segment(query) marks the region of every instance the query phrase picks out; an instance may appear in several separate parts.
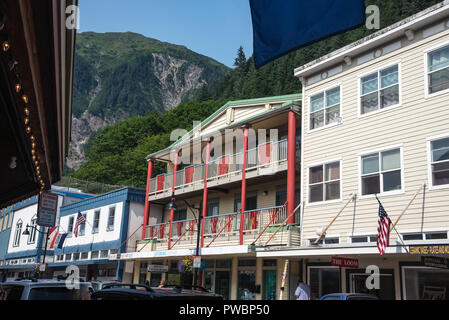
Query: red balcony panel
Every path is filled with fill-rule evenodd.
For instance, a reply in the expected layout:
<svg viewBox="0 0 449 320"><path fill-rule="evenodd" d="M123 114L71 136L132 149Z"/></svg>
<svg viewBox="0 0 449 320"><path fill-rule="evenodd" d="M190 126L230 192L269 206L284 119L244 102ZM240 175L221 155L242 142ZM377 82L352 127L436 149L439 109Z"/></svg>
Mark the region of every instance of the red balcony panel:
<svg viewBox="0 0 449 320"><path fill-rule="evenodd" d="M185 175L185 184L189 184L193 182L194 168L195 167L191 166L184 169Z"/></svg>
<svg viewBox="0 0 449 320"><path fill-rule="evenodd" d="M271 151L272 147L271 143L269 143L267 144L261 145L259 148L259 164L261 165L265 165L270 163L271 161Z"/></svg>
<svg viewBox="0 0 449 320"><path fill-rule="evenodd" d="M157 190L159 191L164 189L165 177L165 175L161 175L157 177Z"/></svg>
<svg viewBox="0 0 449 320"><path fill-rule="evenodd" d="M180 237L182 235L183 227L184 222L177 222L177 236Z"/></svg>
<svg viewBox="0 0 449 320"><path fill-rule="evenodd" d="M219 175L224 175L228 173L229 171L230 156L223 156L219 161Z"/></svg>

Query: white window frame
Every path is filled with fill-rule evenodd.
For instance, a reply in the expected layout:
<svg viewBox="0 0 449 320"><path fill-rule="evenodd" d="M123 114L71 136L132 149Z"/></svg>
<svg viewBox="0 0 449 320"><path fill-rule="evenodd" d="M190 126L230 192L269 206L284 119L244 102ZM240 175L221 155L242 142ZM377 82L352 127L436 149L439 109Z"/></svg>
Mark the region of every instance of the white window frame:
<svg viewBox="0 0 449 320"><path fill-rule="evenodd" d="M405 191L404 164L404 153L403 144L397 145L364 152L358 154L359 170L358 174L359 186L359 198L364 199L375 198L375 194L363 195L362 192L362 157L377 153L387 152L388 151L392 151L396 149L400 149L401 177L401 190L396 190L385 192L383 192L383 177L382 173L385 173L381 169L381 159L379 156L379 172L380 192L377 194L379 197L384 196L396 195L403 194ZM390 171L397 171L397 169L393 169L395 170Z"/></svg>
<svg viewBox="0 0 449 320"><path fill-rule="evenodd" d="M321 90L313 92L308 95L308 104L309 102L308 111L308 133L312 133L318 131L328 128L332 127L337 126L343 123L343 87L341 82ZM324 123L325 123L326 111L326 92L336 88L340 87L340 118L341 120L330 124L324 124L324 125L318 128L311 129L311 101L312 97L322 93L324 94L324 100L325 98L324 105ZM329 108L333 107L332 105L331 107L327 107Z"/></svg>
<svg viewBox="0 0 449 320"><path fill-rule="evenodd" d="M428 55L432 52L442 48L445 47L449 46L449 41L446 41L446 42L427 48L423 51L424 57L424 69L425 97L427 99L431 98L444 94L449 93L449 89L447 89L433 93L429 93L429 79L428 74L429 76L428 65Z"/></svg>
<svg viewBox="0 0 449 320"><path fill-rule="evenodd" d="M30 234L28 237L27 244L30 245L30 244L34 244L36 240L36 236L37 230L36 231L37 225L37 217L36 215L31 219L30 228Z"/></svg>
<svg viewBox="0 0 449 320"><path fill-rule="evenodd" d="M73 234L75 223L75 216L69 216L68 219L68 223L67 234L68 232L67 238L71 238ZM71 222L72 219L72 224Z"/></svg>
<svg viewBox="0 0 449 320"><path fill-rule="evenodd" d="M106 231L109 232L114 231L115 227L116 213L116 206L112 206L108 208L108 218L106 227ZM111 209L113 209L114 215L113 223L111 226L109 223L111 216Z"/></svg>
<svg viewBox="0 0 449 320"><path fill-rule="evenodd" d="M386 111L402 106L402 72L401 59L393 62L377 67L368 72L362 74L358 76L358 117L363 118L380 113ZM397 104L389 106L385 108L380 108L380 91L386 88L381 89L380 84L380 75L379 77L380 72L391 67L397 65L398 65L398 87L399 101ZM362 114L361 110L362 106L361 100L362 96L361 89L362 88L361 84L362 78L370 75L376 73L377 71L379 84L377 89L379 99L378 102L379 109L368 113Z"/></svg>
<svg viewBox="0 0 449 320"><path fill-rule="evenodd" d="M306 205L309 206L316 206L329 204L342 202L342 195L343 187L342 189L343 182L342 157L335 159L323 162L311 164L307 166L307 196ZM325 197L325 188L323 188L323 201L317 202L310 202L310 169L314 167L323 166L328 165L326 164L336 163L334 162L339 162L340 170L340 198L338 199L330 200L326 201L324 195ZM325 173L323 170L323 186L326 183L324 173ZM338 180L330 180L332 181L327 181L329 182L336 181Z"/></svg>
<svg viewBox="0 0 449 320"><path fill-rule="evenodd" d="M22 232L23 225L23 221L20 219L19 219L16 224L15 230L13 243L13 247L19 247L20 245L20 240ZM20 225L20 228L17 227Z"/></svg>
<svg viewBox="0 0 449 320"><path fill-rule="evenodd" d="M428 172L429 190L434 190L447 189L449 188L449 184L442 185L436 186L433 185L432 164L432 150L431 145L433 141L449 138L449 133L445 133L447 134L444 134L427 138L427 154Z"/></svg>
<svg viewBox="0 0 449 320"><path fill-rule="evenodd" d="M83 213L81 213L84 217L86 220L86 222L82 224L81 224L77 227L79 228L78 231L78 236L85 236L86 234L86 228L87 216L87 212ZM81 231L82 229L82 233Z"/></svg>
<svg viewBox="0 0 449 320"><path fill-rule="evenodd" d="M92 228L92 234L96 234L99 233L100 224L101 218L101 210L95 210L94 212ZM97 213L98 213L98 226L95 227L95 225Z"/></svg>
<svg viewBox="0 0 449 320"><path fill-rule="evenodd" d="M358 233L353 233L348 236L347 239L347 243L358 245L372 245L377 243L377 239L375 243L370 240L371 237L375 237L377 238L377 232L356 232ZM354 238L359 238L361 237L367 237L368 242L363 242L355 243L351 240Z"/></svg>

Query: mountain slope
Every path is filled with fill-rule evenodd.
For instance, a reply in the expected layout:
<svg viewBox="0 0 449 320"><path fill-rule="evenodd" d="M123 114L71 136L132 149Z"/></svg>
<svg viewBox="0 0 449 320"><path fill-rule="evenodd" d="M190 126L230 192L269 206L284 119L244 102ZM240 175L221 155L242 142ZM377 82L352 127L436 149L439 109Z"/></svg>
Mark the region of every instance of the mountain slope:
<svg viewBox="0 0 449 320"><path fill-rule="evenodd" d="M229 68L208 57L196 53L183 46L170 44L129 32L125 33L107 33L101 34L89 32L77 34L73 109L73 124L72 143L67 165L69 169L77 168L84 160L84 147L92 133L121 120L136 116L143 116L152 111L163 112L170 109L194 96L204 84L211 85L220 80L229 72Z"/></svg>

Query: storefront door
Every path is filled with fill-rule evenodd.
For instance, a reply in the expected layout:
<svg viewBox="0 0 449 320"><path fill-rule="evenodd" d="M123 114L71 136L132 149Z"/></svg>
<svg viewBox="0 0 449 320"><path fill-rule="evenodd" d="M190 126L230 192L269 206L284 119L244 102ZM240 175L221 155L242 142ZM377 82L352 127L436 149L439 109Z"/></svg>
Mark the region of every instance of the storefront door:
<svg viewBox="0 0 449 320"><path fill-rule="evenodd" d="M327 294L336 293L341 293L341 285L340 268L336 267L326 266L309 266L308 269L308 283L310 287L311 291L311 300L319 300L323 296Z"/></svg>
<svg viewBox="0 0 449 320"><path fill-rule="evenodd" d="M276 300L276 271L274 270L267 270L263 271L263 300Z"/></svg>
<svg viewBox="0 0 449 320"><path fill-rule="evenodd" d="M215 286L215 293L222 295L225 300L229 300L230 288L230 272L228 271L216 271Z"/></svg>

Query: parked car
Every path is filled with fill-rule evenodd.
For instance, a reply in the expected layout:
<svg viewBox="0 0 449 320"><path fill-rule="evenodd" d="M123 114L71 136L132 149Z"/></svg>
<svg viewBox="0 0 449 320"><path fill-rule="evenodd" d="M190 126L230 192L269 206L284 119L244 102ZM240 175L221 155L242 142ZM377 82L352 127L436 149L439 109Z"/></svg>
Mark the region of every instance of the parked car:
<svg viewBox="0 0 449 320"><path fill-rule="evenodd" d="M92 300L223 300L223 296L212 293L198 290L184 289L180 287L152 288L146 285L132 284L117 284L110 284L104 285L102 290L94 293L91 297Z"/></svg>
<svg viewBox="0 0 449 320"><path fill-rule="evenodd" d="M322 300L328 300L326 301L335 300L353 300L351 301L360 300L379 300L378 296L368 294L358 293L335 293L333 294L329 294L324 296L319 299Z"/></svg>
<svg viewBox="0 0 449 320"><path fill-rule="evenodd" d="M172 288L186 290L193 290L203 292L211 292L205 288L200 286L184 285L164 285L163 288Z"/></svg>
<svg viewBox="0 0 449 320"><path fill-rule="evenodd" d="M96 292L102 290L105 285L119 283L117 282L109 282L95 281L91 281L91 284L94 292Z"/></svg>
<svg viewBox="0 0 449 320"><path fill-rule="evenodd" d="M0 300L90 300L91 294L93 291L90 283L86 282L70 283L79 289L72 289L67 286L65 281L49 280L23 280L19 281L0 283Z"/></svg>

